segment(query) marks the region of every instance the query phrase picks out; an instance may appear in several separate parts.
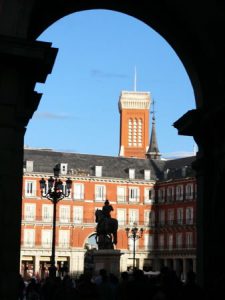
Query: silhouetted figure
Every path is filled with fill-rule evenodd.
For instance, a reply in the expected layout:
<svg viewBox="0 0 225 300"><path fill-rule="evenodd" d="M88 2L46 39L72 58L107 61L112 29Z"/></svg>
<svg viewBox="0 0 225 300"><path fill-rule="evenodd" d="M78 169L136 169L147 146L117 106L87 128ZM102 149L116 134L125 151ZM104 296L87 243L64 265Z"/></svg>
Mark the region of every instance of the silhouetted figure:
<svg viewBox="0 0 225 300"><path fill-rule="evenodd" d="M72 278L68 275L65 275L62 281L60 277L56 277L55 282L56 280L56 289L55 294L53 290L54 295L53 299L56 300L70 300L79 299L78 294L78 292L74 285ZM57 283L58 280L58 285Z"/></svg>
<svg viewBox="0 0 225 300"><path fill-rule="evenodd" d="M182 299L181 296L182 290L181 292L182 287L182 283L178 278L175 271L171 270L167 267L162 267L158 278L159 279L159 283L155 292L152 299L155 300L161 299L164 300L177 300Z"/></svg>
<svg viewBox="0 0 225 300"><path fill-rule="evenodd" d="M91 273L86 273L81 275L77 284L77 288L79 299L84 300L97 300L98 298L98 294L97 285L91 280L92 278Z"/></svg>
<svg viewBox="0 0 225 300"><path fill-rule="evenodd" d="M122 272L121 274L121 278L119 283L118 292L118 300L129 300L127 290L128 288L129 276L128 272Z"/></svg>
<svg viewBox="0 0 225 300"><path fill-rule="evenodd" d="M202 289L196 282L196 276L195 272L191 271L190 270L187 274L187 279L182 289L181 299L186 300L195 299L202 300L206 298Z"/></svg>
<svg viewBox="0 0 225 300"><path fill-rule="evenodd" d="M114 300L114 292L113 287L110 281L110 279L108 275L106 270L105 269L101 269L99 273L101 277L101 281L99 282L97 286L98 288L98 294L99 300Z"/></svg>
<svg viewBox="0 0 225 300"><path fill-rule="evenodd" d="M96 222L98 223L96 229L96 241L98 245L98 249L114 249L114 243L116 246L117 242L117 237L118 223L117 219L111 217L110 213L113 211L113 207L110 205L108 200L106 200L102 210L97 209L95 212Z"/></svg>
<svg viewBox="0 0 225 300"><path fill-rule="evenodd" d="M27 287L26 290L26 300L39 300L40 298L40 287L38 283L37 285L35 278L31 278L30 282Z"/></svg>
<svg viewBox="0 0 225 300"><path fill-rule="evenodd" d="M127 288L127 299L134 300L141 299L143 298L139 296L141 295L147 295L149 294L148 291L149 290L148 281L147 277L145 276L143 271L139 269L135 269L134 271L133 269L133 279L132 277L130 281L128 281ZM147 299L149 300L149 296Z"/></svg>
<svg viewBox="0 0 225 300"><path fill-rule="evenodd" d="M103 213L106 218L111 218L111 211L112 211L114 210L112 206L111 204L110 206L109 200L106 200L104 203L104 205L102 209Z"/></svg>
<svg viewBox="0 0 225 300"><path fill-rule="evenodd" d="M19 300L23 300L24 298L25 284L23 279L20 273L19 276L19 285L18 290L19 290L18 292L19 296Z"/></svg>

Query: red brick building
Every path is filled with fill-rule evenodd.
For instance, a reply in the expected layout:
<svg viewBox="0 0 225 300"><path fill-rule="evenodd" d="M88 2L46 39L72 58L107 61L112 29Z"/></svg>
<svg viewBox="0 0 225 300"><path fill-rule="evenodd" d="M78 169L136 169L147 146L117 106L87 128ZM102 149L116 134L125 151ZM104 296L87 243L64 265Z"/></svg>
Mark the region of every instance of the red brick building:
<svg viewBox="0 0 225 300"><path fill-rule="evenodd" d="M118 157L57 152L46 149L24 149L23 205L21 239L21 274L38 274L45 277L50 262L51 252L53 206L51 202L41 196L39 182L41 178L47 179L52 175L54 166L58 165L60 169L60 178L65 182L68 177L72 180L72 191L70 197L62 199L57 205L56 248L56 259L59 271L63 267L74 273L81 273L88 264L86 258L88 251L93 245L96 224L94 213L96 209L102 207L105 200L109 200L114 209L111 216L118 219L119 224L117 249L122 251L120 270L124 271L133 264L133 240L126 237L126 228L136 226L143 229L143 236L136 241L136 266L140 268L152 267L153 270L159 270L162 265L167 265L176 270L179 275L185 276L186 271L191 268L195 270L195 252L196 240L195 217L196 187L194 173L190 166L195 157L170 160L162 160L157 144L154 115L152 120L151 137L149 143L149 115L151 100L151 95L146 92L122 92L119 100L120 122L120 148Z"/></svg>

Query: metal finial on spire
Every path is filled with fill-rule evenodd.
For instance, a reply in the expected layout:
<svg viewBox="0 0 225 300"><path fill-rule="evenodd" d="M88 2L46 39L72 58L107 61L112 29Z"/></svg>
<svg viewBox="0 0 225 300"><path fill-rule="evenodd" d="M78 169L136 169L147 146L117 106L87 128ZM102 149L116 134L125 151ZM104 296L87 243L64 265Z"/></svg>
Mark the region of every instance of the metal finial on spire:
<svg viewBox="0 0 225 300"><path fill-rule="evenodd" d="M136 92L137 76L136 73L136 67L135 65L134 76L134 91Z"/></svg>
<svg viewBox="0 0 225 300"><path fill-rule="evenodd" d="M152 120L154 123L155 119L155 101L153 97L152 106L152 112L151 110L152 116Z"/></svg>

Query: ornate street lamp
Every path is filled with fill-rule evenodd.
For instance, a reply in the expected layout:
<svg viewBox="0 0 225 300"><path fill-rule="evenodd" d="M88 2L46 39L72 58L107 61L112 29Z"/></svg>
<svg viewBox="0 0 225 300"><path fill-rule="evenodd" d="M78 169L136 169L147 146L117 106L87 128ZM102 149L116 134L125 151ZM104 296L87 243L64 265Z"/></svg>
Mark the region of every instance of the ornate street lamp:
<svg viewBox="0 0 225 300"><path fill-rule="evenodd" d="M54 172L54 177L50 176L48 180L47 179L48 185L47 184L45 179L43 177L40 181L41 196L50 200L53 204L53 224L52 245L51 265L49 269L49 276L52 277L56 277L55 255L56 232L56 206L59 201L66 197L69 197L71 190L72 182L69 177L66 181L65 193L63 190L63 182L58 178L59 176L60 170L58 165L57 164L53 170Z"/></svg>
<svg viewBox="0 0 225 300"><path fill-rule="evenodd" d="M143 230L144 232L143 228L138 229L136 226L135 222L134 224L134 227L130 229L131 228L126 228L125 230L128 238L132 239L133 241L133 271L134 273L135 265L135 253L136 255L135 249L136 251L135 246L136 240L140 239L143 235Z"/></svg>

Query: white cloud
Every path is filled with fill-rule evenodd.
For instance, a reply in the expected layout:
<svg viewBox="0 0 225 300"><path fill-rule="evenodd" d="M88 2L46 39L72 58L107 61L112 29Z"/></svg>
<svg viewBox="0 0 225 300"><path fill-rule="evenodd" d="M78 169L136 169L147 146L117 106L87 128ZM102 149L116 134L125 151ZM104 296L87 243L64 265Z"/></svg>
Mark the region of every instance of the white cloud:
<svg viewBox="0 0 225 300"><path fill-rule="evenodd" d="M70 115L65 113L60 113L44 112L35 112L34 117L34 118L39 119L47 119L51 120L58 119L69 119L74 118Z"/></svg>
<svg viewBox="0 0 225 300"><path fill-rule="evenodd" d="M167 159L171 159L178 158L187 157L196 155L196 153L189 151L176 151L178 152L162 153L162 156Z"/></svg>

